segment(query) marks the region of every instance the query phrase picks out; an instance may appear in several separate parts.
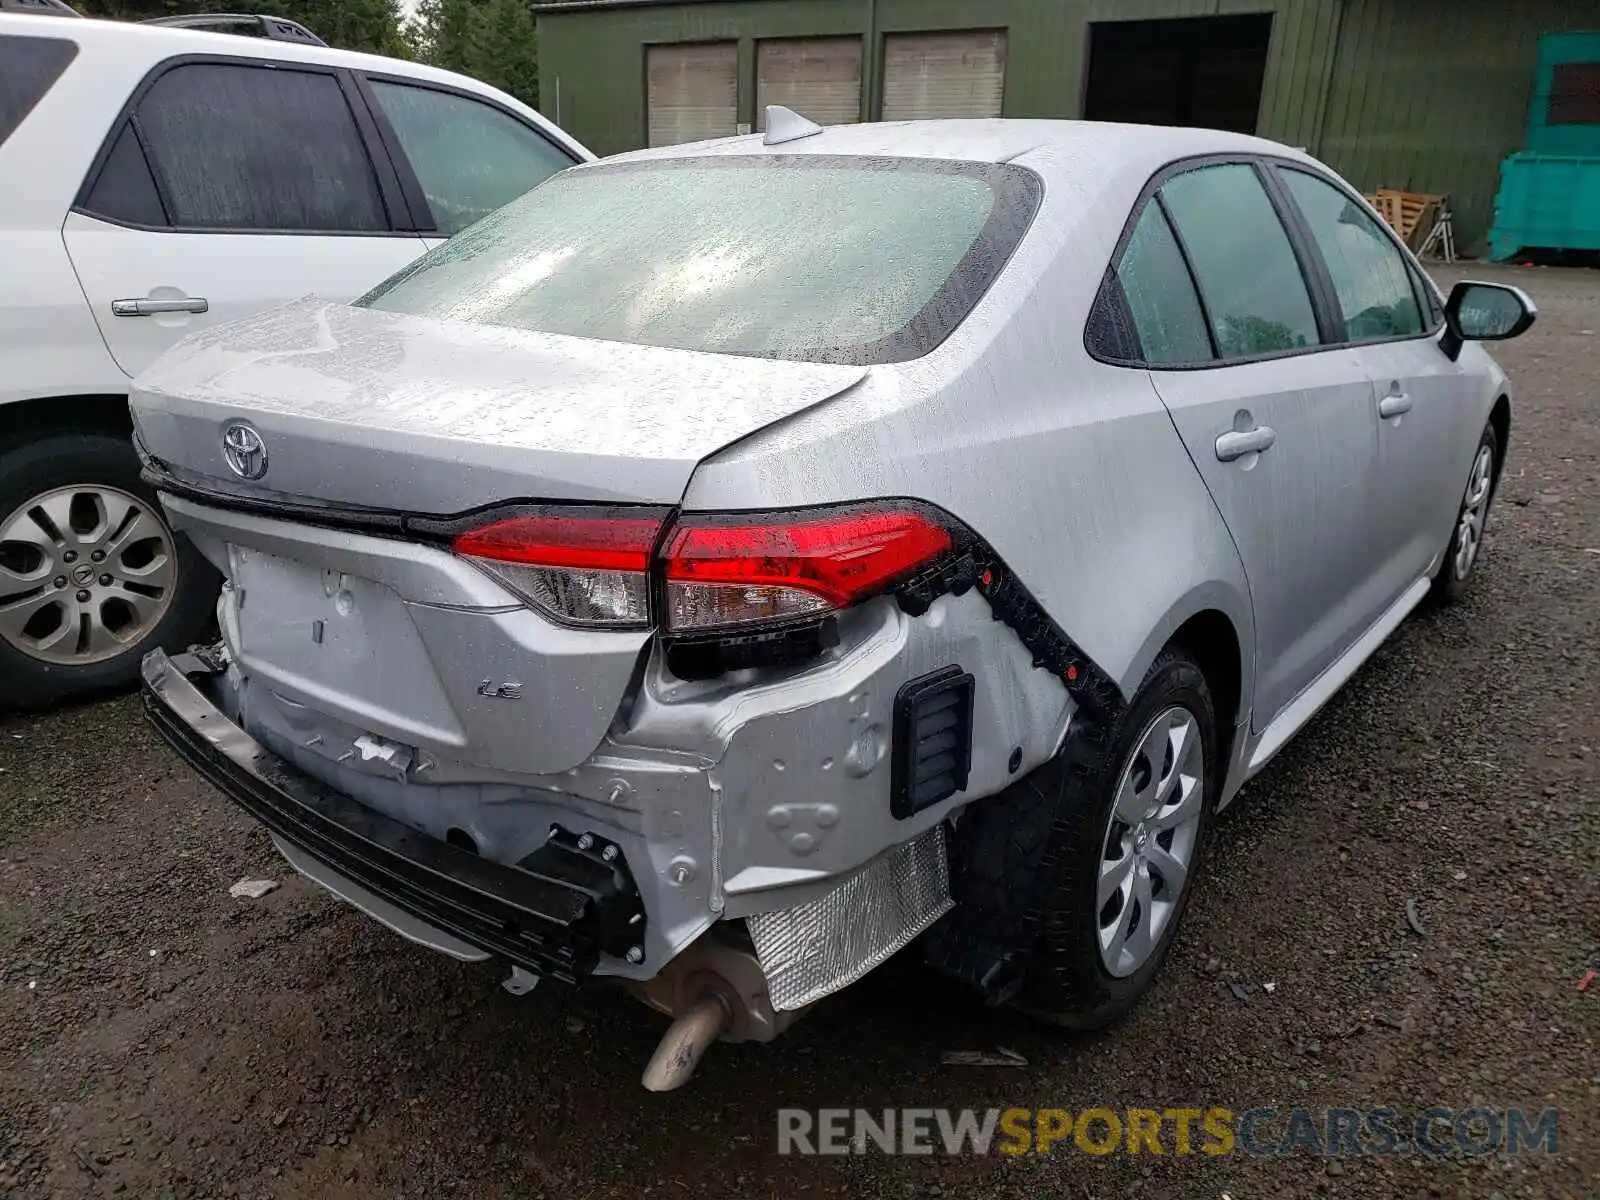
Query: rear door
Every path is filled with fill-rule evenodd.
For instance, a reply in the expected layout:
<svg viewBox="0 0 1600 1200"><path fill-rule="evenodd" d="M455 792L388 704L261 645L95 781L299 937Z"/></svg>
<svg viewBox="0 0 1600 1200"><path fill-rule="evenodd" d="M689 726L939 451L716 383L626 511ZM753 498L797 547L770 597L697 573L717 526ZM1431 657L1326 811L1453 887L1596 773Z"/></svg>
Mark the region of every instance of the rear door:
<svg viewBox="0 0 1600 1200"><path fill-rule="evenodd" d="M1325 263L1346 342L1357 347L1376 388L1375 409L1381 471L1372 495L1377 517L1371 535L1381 547L1386 590L1396 596L1414 583L1445 548L1481 429L1481 404L1464 384L1462 368L1446 356L1438 344L1443 311L1390 231L1347 191L1328 178L1304 168L1280 166L1275 169Z"/></svg>
<svg viewBox="0 0 1600 1200"><path fill-rule="evenodd" d="M408 197L409 205L434 245L580 160L513 112L483 97L434 83L389 76L365 75L358 78Z"/></svg>
<svg viewBox="0 0 1600 1200"><path fill-rule="evenodd" d="M355 298L409 262L426 248L405 207L392 166L369 152L378 139L345 71L259 59L192 56L165 62L147 77L108 139L62 229L67 249L106 342L119 367L131 377L187 332L311 294L338 301Z"/></svg>
<svg viewBox="0 0 1600 1200"><path fill-rule="evenodd" d="M1301 261L1253 163L1236 160L1181 167L1163 181L1133 226L1114 275L1139 338L1138 352L1236 543L1250 583L1257 637L1256 728L1261 728L1340 654L1377 615L1369 492L1378 468L1371 383L1355 351L1320 348L1326 333Z"/></svg>

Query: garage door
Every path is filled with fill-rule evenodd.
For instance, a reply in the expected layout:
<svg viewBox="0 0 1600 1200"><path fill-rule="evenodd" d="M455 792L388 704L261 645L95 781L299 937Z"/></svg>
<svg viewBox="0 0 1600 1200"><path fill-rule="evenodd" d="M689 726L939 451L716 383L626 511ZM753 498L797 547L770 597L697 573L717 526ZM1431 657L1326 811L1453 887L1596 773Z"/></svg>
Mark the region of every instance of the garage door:
<svg viewBox="0 0 1600 1200"><path fill-rule="evenodd" d="M734 135L737 131L737 42L727 42L660 45L647 47L647 106L648 144L653 147Z"/></svg>
<svg viewBox="0 0 1600 1200"><path fill-rule="evenodd" d="M757 129L764 129L765 106L778 103L821 125L857 123L861 118L862 40L851 36L830 38L763 40L757 44Z"/></svg>
<svg viewBox="0 0 1600 1200"><path fill-rule="evenodd" d="M988 118L1001 116L1007 38L1004 31L961 32L886 35L885 44L882 116L883 121L937 118Z"/></svg>

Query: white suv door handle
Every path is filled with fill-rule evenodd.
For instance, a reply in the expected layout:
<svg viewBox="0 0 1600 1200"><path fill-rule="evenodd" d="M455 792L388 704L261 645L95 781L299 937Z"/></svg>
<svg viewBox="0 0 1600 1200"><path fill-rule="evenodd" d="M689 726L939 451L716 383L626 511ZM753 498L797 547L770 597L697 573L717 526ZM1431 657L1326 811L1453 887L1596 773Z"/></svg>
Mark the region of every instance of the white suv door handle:
<svg viewBox="0 0 1600 1200"><path fill-rule="evenodd" d="M1378 403L1378 412L1381 418L1388 419L1397 417L1411 410L1413 402L1409 396L1403 393L1395 393L1383 397Z"/></svg>
<svg viewBox="0 0 1600 1200"><path fill-rule="evenodd" d="M112 300L111 305L113 314L120 317L136 317L170 313L190 313L201 314L208 311L208 301L198 296L174 299L159 299L145 298Z"/></svg>
<svg viewBox="0 0 1600 1200"><path fill-rule="evenodd" d="M1275 444L1276 432L1269 426L1259 425L1249 430L1224 433L1217 438L1215 445L1216 458L1224 462L1231 462L1251 453L1264 451Z"/></svg>

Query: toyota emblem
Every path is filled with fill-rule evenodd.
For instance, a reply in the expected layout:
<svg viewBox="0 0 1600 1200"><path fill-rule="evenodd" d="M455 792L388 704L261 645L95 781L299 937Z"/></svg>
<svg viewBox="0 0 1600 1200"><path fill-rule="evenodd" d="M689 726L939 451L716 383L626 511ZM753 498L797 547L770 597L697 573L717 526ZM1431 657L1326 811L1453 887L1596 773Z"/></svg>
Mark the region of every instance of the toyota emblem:
<svg viewBox="0 0 1600 1200"><path fill-rule="evenodd" d="M259 480L267 472L268 456L262 437L255 428L246 422L236 421L225 426L222 436L223 454L228 467L239 477L249 480Z"/></svg>

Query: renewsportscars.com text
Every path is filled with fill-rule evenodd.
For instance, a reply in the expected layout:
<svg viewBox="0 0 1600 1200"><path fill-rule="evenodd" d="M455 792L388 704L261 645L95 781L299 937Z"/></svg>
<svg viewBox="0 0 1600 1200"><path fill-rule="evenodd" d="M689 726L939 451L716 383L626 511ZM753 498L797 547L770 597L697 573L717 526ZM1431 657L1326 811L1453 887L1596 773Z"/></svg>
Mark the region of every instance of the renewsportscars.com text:
<svg viewBox="0 0 1600 1200"><path fill-rule="evenodd" d="M1558 1152L1557 1109L1428 1108L1409 1116L1394 1108L1280 1109L1265 1107L1236 1111L1222 1108L1082 1109L1012 1107L1007 1109L779 1109L777 1150L780 1155L1020 1155L1049 1153L1278 1156L1296 1153L1321 1156L1458 1155L1473 1157L1529 1151Z"/></svg>

